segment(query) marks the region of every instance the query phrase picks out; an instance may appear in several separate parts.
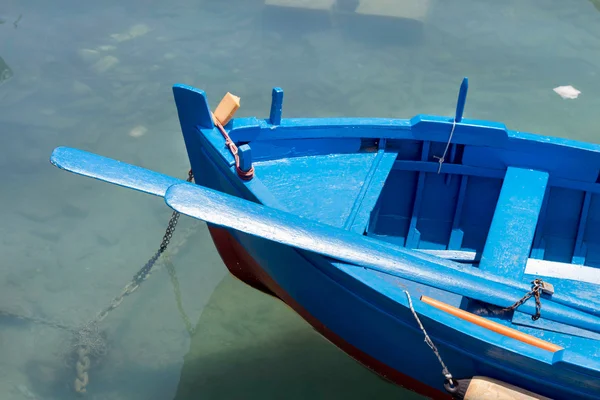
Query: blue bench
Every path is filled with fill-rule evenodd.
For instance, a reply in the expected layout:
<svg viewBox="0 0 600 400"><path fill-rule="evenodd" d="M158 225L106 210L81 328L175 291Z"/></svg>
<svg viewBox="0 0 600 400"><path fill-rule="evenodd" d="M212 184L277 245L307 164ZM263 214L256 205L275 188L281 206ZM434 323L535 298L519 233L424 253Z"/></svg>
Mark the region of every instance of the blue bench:
<svg viewBox="0 0 600 400"><path fill-rule="evenodd" d="M520 280L523 275L531 249L540 212L548 183L549 173L540 171L512 167L508 167L501 190L494 215L480 261L479 268L505 277Z"/></svg>

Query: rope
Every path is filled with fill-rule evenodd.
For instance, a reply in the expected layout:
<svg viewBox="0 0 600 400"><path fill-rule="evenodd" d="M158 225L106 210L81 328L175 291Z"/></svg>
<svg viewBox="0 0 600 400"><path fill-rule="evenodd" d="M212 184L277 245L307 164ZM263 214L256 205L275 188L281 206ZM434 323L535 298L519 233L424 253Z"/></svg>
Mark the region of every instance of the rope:
<svg viewBox="0 0 600 400"><path fill-rule="evenodd" d="M248 171L244 171L240 169L240 162L239 158L238 149L229 136L220 122L215 118L213 118L215 124L225 139L226 143L225 143L228 147L234 158L235 159L236 171L239 177L243 180L251 180L254 176L254 168L252 165Z"/></svg>
<svg viewBox="0 0 600 400"><path fill-rule="evenodd" d="M446 145L443 155L441 157L435 156L433 157L438 159L439 165L437 173L439 174L441 170L443 162L445 161L445 157L449 148L454 132L456 125L456 120L453 120L453 124L452 127L447 144Z"/></svg>
<svg viewBox="0 0 600 400"><path fill-rule="evenodd" d="M443 361L436 346L430 338L420 320L415 310L414 309L411 297L408 291L404 290L408 300L410 309L418 324L425 337L425 342L432 350L438 359L442 367L442 373L445 379L445 386L450 386L450 389L458 384L454 379L452 375Z"/></svg>
<svg viewBox="0 0 600 400"><path fill-rule="evenodd" d="M542 279L536 278L532 283L532 289L525 295L511 306L505 308L502 310L509 311L513 311L517 309L521 305L534 295L536 306L536 313L531 317L534 321L540 318L541 314L541 300L540 298L544 283Z"/></svg>

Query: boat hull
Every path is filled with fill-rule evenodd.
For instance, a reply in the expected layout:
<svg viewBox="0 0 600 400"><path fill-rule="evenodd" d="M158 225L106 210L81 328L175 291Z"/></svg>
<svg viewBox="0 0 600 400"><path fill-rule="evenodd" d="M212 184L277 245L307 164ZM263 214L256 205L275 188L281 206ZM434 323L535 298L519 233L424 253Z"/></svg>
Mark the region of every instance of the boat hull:
<svg viewBox="0 0 600 400"><path fill-rule="evenodd" d="M231 274L245 283L256 289L275 296L289 306L318 332L333 344L360 363L385 379L410 390L433 399L441 399L448 400L452 398L446 393L425 384L383 363L349 343L317 319L292 297L279 285L270 276L233 236L225 229L209 226L209 231L213 241L223 261Z"/></svg>

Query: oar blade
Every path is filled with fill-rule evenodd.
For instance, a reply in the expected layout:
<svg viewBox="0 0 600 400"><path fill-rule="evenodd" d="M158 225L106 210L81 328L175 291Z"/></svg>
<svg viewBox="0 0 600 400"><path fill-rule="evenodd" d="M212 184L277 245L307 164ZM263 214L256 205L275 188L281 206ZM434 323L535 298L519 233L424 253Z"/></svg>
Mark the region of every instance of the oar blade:
<svg viewBox="0 0 600 400"><path fill-rule="evenodd" d="M167 188L172 185L184 182L185 181L162 174L140 167L81 150L67 147L57 147L53 152L50 158L50 162L58 168L80 175L97 179L106 182L140 191L149 194L160 196L164 196Z"/></svg>
<svg viewBox="0 0 600 400"><path fill-rule="evenodd" d="M181 213L217 226L228 228L294 247L343 259L347 248L332 245L335 240L327 240L327 226L298 216L217 191L202 186L189 184L180 184L169 187L165 195L165 202L173 209ZM356 235L346 231L336 230L337 239L350 239Z"/></svg>

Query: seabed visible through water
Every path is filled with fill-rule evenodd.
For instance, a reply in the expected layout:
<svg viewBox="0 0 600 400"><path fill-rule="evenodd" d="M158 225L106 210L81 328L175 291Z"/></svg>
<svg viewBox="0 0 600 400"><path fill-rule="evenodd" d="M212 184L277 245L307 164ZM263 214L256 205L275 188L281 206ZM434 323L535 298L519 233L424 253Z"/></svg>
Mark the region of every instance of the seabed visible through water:
<svg viewBox="0 0 600 400"><path fill-rule="evenodd" d="M272 86L281 86L285 92L283 117L366 116L409 118L419 113L453 115L458 85L468 75L470 87L465 117L503 121L509 128L599 143L596 117L600 104L600 17L597 0L549 1L542 3L531 0L428 2L425 15L419 22L381 23L371 18L344 20L328 15L265 9L264 0L140 1L4 0L0 8L0 250L0 309L78 327L108 305L158 247L172 211L159 199L62 172L47 162L54 147L62 145L76 147L185 179L189 167L170 87L181 82L205 90L213 108L227 91L242 97L238 116L267 117ZM176 271L179 295L164 263L100 323L108 351L98 364L90 367L87 399L296 398L418 398L369 372L322 338L288 308L271 297L248 288L227 274L204 225L182 216L172 242L186 241L169 259ZM64 362L71 345L64 330L12 318L0 317L0 399L76 399L73 389L74 369ZM563 98L552 89L571 85L581 93L575 98Z"/></svg>

